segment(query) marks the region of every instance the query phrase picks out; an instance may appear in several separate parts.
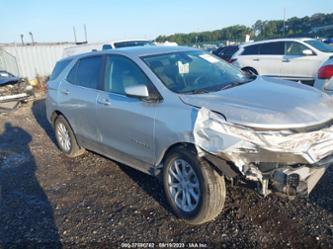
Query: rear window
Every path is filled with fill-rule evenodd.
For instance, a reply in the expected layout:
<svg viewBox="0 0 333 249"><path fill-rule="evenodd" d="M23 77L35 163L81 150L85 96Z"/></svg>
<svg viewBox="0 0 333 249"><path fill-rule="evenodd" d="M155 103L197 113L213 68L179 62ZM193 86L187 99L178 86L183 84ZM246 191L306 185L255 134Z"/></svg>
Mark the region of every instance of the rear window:
<svg viewBox="0 0 333 249"><path fill-rule="evenodd" d="M225 50L223 50L220 54L220 56L224 59L225 59L229 60L238 50L238 46L232 46L230 47L226 47Z"/></svg>
<svg viewBox="0 0 333 249"><path fill-rule="evenodd" d="M64 60L57 62L50 77L50 80L53 80L57 78L60 74L67 66L72 60L70 59L66 59L68 60Z"/></svg>
<svg viewBox="0 0 333 249"><path fill-rule="evenodd" d="M258 55L259 53L259 45L252 45L244 47L244 51L243 51L242 55Z"/></svg>
<svg viewBox="0 0 333 249"><path fill-rule="evenodd" d="M225 48L226 47L220 47L218 48L212 52L213 54L217 55L217 56L221 54Z"/></svg>

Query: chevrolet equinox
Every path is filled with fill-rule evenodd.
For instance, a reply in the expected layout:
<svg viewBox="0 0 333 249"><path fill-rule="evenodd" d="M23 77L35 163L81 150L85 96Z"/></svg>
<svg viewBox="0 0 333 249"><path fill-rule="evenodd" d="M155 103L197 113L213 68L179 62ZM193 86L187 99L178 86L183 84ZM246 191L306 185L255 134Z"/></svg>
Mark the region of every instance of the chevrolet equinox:
<svg viewBox="0 0 333 249"><path fill-rule="evenodd" d="M299 83L246 74L215 56L200 50L184 47L134 47L81 54L60 60L56 65L48 82L46 106L48 119L54 128L57 142L60 150L69 157L76 157L89 150L105 156L161 179L167 200L177 216L192 224L199 224L215 219L223 208L226 194L225 180L236 180L241 183L252 182L255 190L263 196L273 193L277 193L292 198L297 195L308 195L315 186L331 162L333 153L333 101L330 96L313 88Z"/></svg>

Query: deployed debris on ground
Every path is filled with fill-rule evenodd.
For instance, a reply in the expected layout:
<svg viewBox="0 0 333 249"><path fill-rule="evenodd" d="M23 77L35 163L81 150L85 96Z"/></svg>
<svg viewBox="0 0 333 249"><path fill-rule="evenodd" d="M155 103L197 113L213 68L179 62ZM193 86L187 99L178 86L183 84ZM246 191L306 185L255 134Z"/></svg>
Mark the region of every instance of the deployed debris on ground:
<svg viewBox="0 0 333 249"><path fill-rule="evenodd" d="M3 112L10 111L17 108L21 103L28 100L33 98L34 94L33 87L30 85L23 79L13 75L5 71L0 71L0 113Z"/></svg>

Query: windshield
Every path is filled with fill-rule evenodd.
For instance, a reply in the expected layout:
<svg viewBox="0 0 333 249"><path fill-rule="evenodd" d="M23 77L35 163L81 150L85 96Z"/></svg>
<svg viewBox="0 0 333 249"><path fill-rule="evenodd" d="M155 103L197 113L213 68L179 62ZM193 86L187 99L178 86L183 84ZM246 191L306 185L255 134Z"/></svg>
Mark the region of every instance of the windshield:
<svg viewBox="0 0 333 249"><path fill-rule="evenodd" d="M216 91L241 84L251 81L255 78L244 73L239 69L228 63L218 58L203 51L188 51L184 52L178 52L160 55L148 56L143 58L144 61L157 76L167 88L176 93L202 93L212 91Z"/></svg>
<svg viewBox="0 0 333 249"><path fill-rule="evenodd" d="M333 53L333 47L318 40L308 40L304 42L323 52L332 53Z"/></svg>

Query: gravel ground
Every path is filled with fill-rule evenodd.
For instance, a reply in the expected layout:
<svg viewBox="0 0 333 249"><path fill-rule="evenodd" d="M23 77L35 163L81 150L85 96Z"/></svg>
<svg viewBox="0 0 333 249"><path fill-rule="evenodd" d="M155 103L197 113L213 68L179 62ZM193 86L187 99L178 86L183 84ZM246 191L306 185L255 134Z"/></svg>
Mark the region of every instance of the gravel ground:
<svg viewBox="0 0 333 249"><path fill-rule="evenodd" d="M123 243L150 242L156 244L160 242L171 243L201 243L210 248L333 248L333 168L329 169L309 198L290 201L273 195L263 199L248 189L228 185L228 194L224 211L214 222L193 227L175 218L169 209L158 181L154 178L90 152L76 159L70 159L63 156L56 147L52 130L46 119L44 99L25 105L15 112L0 116L0 247L7 248L37 247L46 248L70 248L74 247L121 248Z"/></svg>

